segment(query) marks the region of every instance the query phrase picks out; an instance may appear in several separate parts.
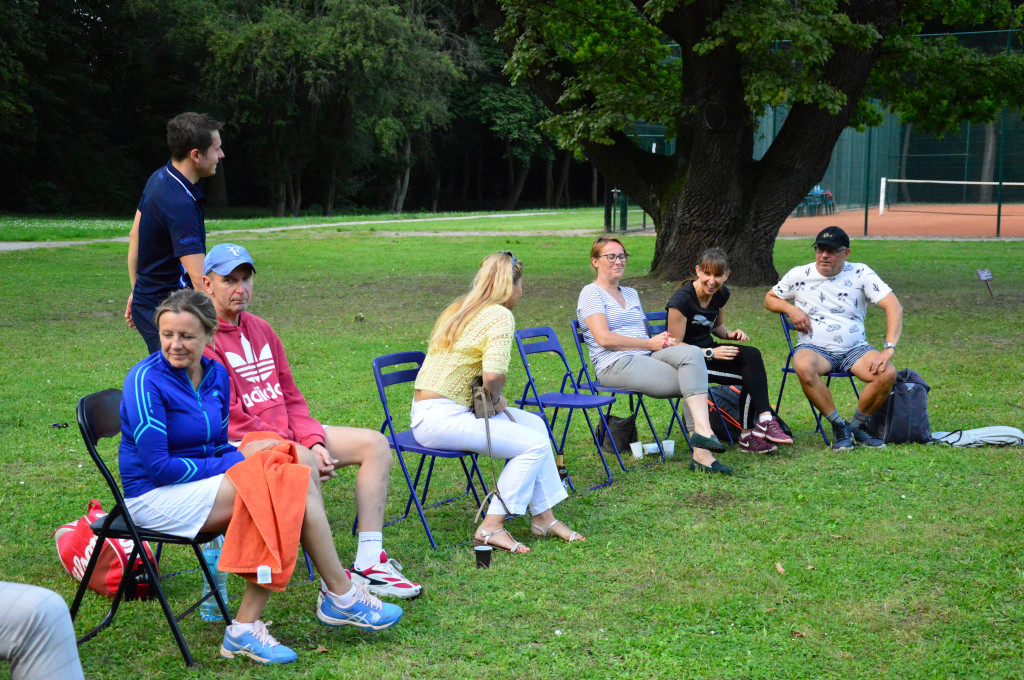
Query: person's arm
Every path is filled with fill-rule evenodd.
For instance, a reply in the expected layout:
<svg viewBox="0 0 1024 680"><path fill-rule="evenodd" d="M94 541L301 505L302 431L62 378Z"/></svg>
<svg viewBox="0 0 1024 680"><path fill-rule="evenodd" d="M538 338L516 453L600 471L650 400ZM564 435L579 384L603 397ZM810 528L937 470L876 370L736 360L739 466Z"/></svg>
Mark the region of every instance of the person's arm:
<svg viewBox="0 0 1024 680"><path fill-rule="evenodd" d="M729 330L724 323L724 310L720 309L717 318L717 325L711 329L711 333L720 339L731 340L742 342L748 342L749 338L741 329Z"/></svg>
<svg viewBox="0 0 1024 680"><path fill-rule="evenodd" d="M811 321L807 314L794 305L779 297L773 290L769 290L765 299L765 307L770 311L777 313L784 313L788 315L795 329L809 335L812 331Z"/></svg>
<svg viewBox="0 0 1024 680"><path fill-rule="evenodd" d="M886 343L897 344L901 336L903 317L903 308L894 294L890 292L876 304L886 312ZM870 372L874 374L883 369L896 352L894 348L884 348L869 367Z"/></svg>
<svg viewBox="0 0 1024 680"><path fill-rule="evenodd" d="M326 448L322 446L326 438L323 425L311 416L308 404L293 378L287 356L279 337L268 325L266 329L268 340L273 344L272 351L276 362L277 376L285 403L289 426L296 441L318 453L316 446L320 445L326 455Z"/></svg>
<svg viewBox="0 0 1024 680"><path fill-rule="evenodd" d="M595 341L603 348L609 350L640 350L657 351L669 346L678 344L675 338L670 335L668 330L646 339L634 338L613 333L609 330L606 315L602 313L587 316L584 321Z"/></svg>
<svg viewBox="0 0 1024 680"><path fill-rule="evenodd" d="M136 328L131 313L134 286L137 278L138 250L139 244L139 228L141 216L141 211L137 210L134 219L129 235L127 263L128 271L130 282L130 291L125 310L124 317L129 328Z"/></svg>
<svg viewBox="0 0 1024 680"><path fill-rule="evenodd" d="M203 272L205 255L201 253L197 253L183 256L179 258L181 263L189 277L195 290L201 291L205 290L203 282Z"/></svg>

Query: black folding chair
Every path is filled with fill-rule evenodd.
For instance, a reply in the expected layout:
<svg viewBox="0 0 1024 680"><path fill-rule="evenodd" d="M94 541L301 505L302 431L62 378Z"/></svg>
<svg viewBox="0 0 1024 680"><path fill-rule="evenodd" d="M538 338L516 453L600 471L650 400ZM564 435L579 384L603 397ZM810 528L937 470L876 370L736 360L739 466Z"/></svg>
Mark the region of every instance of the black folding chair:
<svg viewBox="0 0 1024 680"><path fill-rule="evenodd" d="M776 414L779 413L783 392L788 375L797 373L791 366L796 349L791 338L791 331L796 329L787 314L781 312L780 316L782 327L789 349L785 367L781 369L783 374L778 398L775 410ZM822 416L808 398L808 403L816 422L816 427L815 431L820 433L826 446L831 445L821 420ZM852 373L846 372L830 372L826 374L826 386L830 387L831 378L849 378L855 396L859 399L859 393Z"/></svg>
<svg viewBox="0 0 1024 680"><path fill-rule="evenodd" d="M97 450L99 439L114 437L120 434L120 407L122 392L118 389L109 389L80 398L77 407L77 418L84 443L114 497L115 503L113 510L91 524L99 547L107 538L133 541L133 548L126 565L134 565L140 558L151 589L151 595L158 599L186 665L191 666L195 664L177 623L197 608L211 596L215 597L226 625L231 623L231 617L199 546L217 537L220 533L202 533L191 539L137 527L132 520L117 482ZM156 563L142 547L144 541L191 546L211 591L177 616L173 612L163 591ZM79 645L91 639L111 623L125 594L126 586L132 579L128 569L123 577L106 616L101 623L78 640ZM72 621L76 616L101 552L98 547L93 552L70 609Z"/></svg>

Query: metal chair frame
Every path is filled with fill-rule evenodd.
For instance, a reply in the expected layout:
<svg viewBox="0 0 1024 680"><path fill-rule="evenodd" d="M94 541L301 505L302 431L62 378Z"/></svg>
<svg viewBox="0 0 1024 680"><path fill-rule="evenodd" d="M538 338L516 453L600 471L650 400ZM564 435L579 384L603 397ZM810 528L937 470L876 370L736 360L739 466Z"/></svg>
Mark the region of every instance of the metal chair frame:
<svg viewBox="0 0 1024 680"><path fill-rule="evenodd" d="M516 402L521 408L536 407L544 420L556 453L564 453L565 442L574 410L581 410L587 423L606 474L606 481L587 488L591 490L612 484L612 475L588 411L595 408L606 432L608 431L608 424L602 409L614 403L615 397L581 392L570 368L563 349L554 330L549 327L537 327L517 330L515 335L517 347L528 378L521 398ZM541 353L551 353L557 355L563 370L560 387L557 392L540 392L531 370L530 356ZM557 423L559 409L566 409L567 413L560 440L555 437L554 428ZM613 449L622 470L626 469L617 445L612 439ZM569 485L575 491L575 487L570 474ZM552 409L552 415L548 415L547 409ZM572 391L565 390L568 385Z"/></svg>
<svg viewBox="0 0 1024 680"><path fill-rule="evenodd" d="M791 366L796 349L792 341L790 331L796 329L786 313L780 313L781 324L789 349L785 365L782 369L782 380L776 405L775 412L779 413L783 392L788 375L797 373ZM822 416L808 398L808 403L816 423L815 432L820 433L826 446L831 445L822 423ZM826 387L830 387L831 378L849 378L852 387L856 397L859 398L859 392L852 373L846 372L830 372L826 374Z"/></svg>
<svg viewBox="0 0 1024 680"><path fill-rule="evenodd" d="M99 440L120 435L120 417L121 389L109 389L80 398L77 407L77 419L85 446L114 497L115 505L109 513L91 524L96 537L96 545L82 578L70 610L72 621L76 616L101 552L99 548L107 538L133 541L133 547L126 564L134 565L137 559L141 559L152 594L159 602L187 667L195 664L177 623L211 597L215 597L225 624L231 624L231 615L202 553L201 545L217 537L219 533L202 533L191 539L136 527L125 504L120 487L97 450ZM173 613L163 590L155 556L152 560L146 551L141 549L144 541L191 546L199 563L203 575L211 590L177 616ZM92 638L111 623L125 595L126 586L131 579L130 571L123 576L107 614L100 624L78 639L79 646Z"/></svg>
<svg viewBox="0 0 1024 680"><path fill-rule="evenodd" d="M373 359L372 366L380 400L384 411L384 417L380 430L385 435L399 462L410 493L403 514L388 521L384 527L406 518L414 504L432 548L437 550L437 545L423 510L446 504L472 493L478 507L482 501L472 478L475 472L484 496L488 493L486 484L479 468L476 453L467 451L454 451L435 449L423 446L416 442L411 430L398 431L389 410L386 389L397 384L414 382L425 358L423 351L409 351L388 354ZM461 464L467 481L466 489L460 494L425 506L436 458L457 458ZM406 452L420 455L414 479L410 474L405 458ZM417 493L425 462L429 457L430 462L423 480L422 493ZM385 369L415 363L415 368L398 369L385 373ZM467 468L466 461L467 456L472 464ZM352 530L355 536L357 517Z"/></svg>

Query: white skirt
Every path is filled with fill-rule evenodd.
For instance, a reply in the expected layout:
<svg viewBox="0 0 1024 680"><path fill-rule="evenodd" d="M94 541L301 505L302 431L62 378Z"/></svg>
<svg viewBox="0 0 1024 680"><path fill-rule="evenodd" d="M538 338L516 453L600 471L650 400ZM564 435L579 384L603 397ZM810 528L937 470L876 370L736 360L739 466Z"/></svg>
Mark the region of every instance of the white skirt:
<svg viewBox="0 0 1024 680"><path fill-rule="evenodd" d="M126 506L137 526L152 530L183 537L194 538L205 523L212 509L224 475L220 474L209 478L187 483L166 485L152 490L138 497L125 499Z"/></svg>

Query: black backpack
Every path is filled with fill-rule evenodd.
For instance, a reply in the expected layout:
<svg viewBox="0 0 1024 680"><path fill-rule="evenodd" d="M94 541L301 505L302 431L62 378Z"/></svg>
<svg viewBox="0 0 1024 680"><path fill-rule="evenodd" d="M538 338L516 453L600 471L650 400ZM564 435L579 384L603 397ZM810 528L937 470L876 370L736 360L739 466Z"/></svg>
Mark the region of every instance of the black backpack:
<svg viewBox="0 0 1024 680"><path fill-rule="evenodd" d="M709 391L714 396L714 400L708 399L709 416L712 429L719 440L727 442L729 438L726 432L726 427L733 441L737 441L741 431L740 395L741 391L739 387L734 385L711 385ZM771 408L772 412L776 417L782 430L788 435L793 435L789 427Z"/></svg>
<svg viewBox="0 0 1024 680"><path fill-rule="evenodd" d="M887 399L879 409L869 417L868 426L878 437L888 443L929 443L932 439L927 411L927 395L930 387L917 372L911 369L898 370L896 381Z"/></svg>

